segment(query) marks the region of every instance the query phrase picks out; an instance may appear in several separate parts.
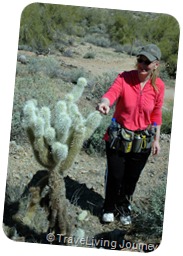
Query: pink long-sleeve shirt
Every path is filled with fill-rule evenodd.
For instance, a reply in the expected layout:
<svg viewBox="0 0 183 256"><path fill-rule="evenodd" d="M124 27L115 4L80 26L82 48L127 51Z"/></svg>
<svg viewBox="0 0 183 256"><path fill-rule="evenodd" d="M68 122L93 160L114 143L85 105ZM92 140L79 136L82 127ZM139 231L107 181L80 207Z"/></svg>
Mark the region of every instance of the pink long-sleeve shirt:
<svg viewBox="0 0 183 256"><path fill-rule="evenodd" d="M143 89L141 89L140 82L137 69L130 71L126 71L118 75L114 82L102 98L108 98L111 107L116 101L114 116L118 122L124 127L128 129L133 131L146 129L149 125L156 121L157 125L162 125L162 107L164 98L164 94L165 86L163 81L159 78L156 79L156 84L158 89L157 93L151 84L150 80L146 83Z"/></svg>

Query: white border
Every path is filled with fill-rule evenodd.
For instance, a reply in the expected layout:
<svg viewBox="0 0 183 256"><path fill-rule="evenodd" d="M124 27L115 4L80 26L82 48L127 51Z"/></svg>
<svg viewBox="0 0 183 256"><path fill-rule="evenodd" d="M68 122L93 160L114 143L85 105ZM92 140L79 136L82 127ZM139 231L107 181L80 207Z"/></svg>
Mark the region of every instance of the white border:
<svg viewBox="0 0 183 256"><path fill-rule="evenodd" d="M0 71L0 119L0 162L1 166L0 193L0 215L1 223L3 218L4 200L8 159L9 139L10 135L11 119L15 78L16 63L19 31L20 16L24 7L31 3L36 1L18 0L20 1L1 1L0 8L0 43L1 55L0 62L1 66ZM182 217L183 216L181 204L182 200L182 176L183 169L181 161L181 151L183 143L182 134L182 116L183 102L182 98L183 92L181 82L181 67L183 70L183 49L182 34L180 34L179 54L175 94L173 125L169 163L168 180L165 210L163 239L162 243L158 249L150 254L153 255L180 255L181 250L182 230L183 226ZM166 13L175 17L178 21L181 29L183 25L182 8L180 0L168 1L162 1L156 0L150 1L144 0L138 1L134 0L122 1L112 0L114 1L90 0L86 1L82 0L52 1L44 0L46 1L37 1L45 3L84 6L103 8L140 11L151 12ZM111 255L116 253L116 255L129 255L129 252L125 252L79 248L35 244L15 242L8 239L1 228L0 233L1 251L18 255L31 255L34 253L42 255L61 254L65 253L69 254L92 255Z"/></svg>

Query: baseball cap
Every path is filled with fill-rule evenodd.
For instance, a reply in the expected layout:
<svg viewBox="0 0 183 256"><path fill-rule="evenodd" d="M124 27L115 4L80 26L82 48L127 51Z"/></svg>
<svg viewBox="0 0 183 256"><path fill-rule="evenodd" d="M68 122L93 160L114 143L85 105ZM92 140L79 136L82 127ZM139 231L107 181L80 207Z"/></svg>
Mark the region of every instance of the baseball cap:
<svg viewBox="0 0 183 256"><path fill-rule="evenodd" d="M160 60L161 56L161 52L159 48L158 49L157 45L153 44L149 44L147 45L142 47L139 52L137 56L138 57L139 55L143 55L148 58L151 62L155 60Z"/></svg>

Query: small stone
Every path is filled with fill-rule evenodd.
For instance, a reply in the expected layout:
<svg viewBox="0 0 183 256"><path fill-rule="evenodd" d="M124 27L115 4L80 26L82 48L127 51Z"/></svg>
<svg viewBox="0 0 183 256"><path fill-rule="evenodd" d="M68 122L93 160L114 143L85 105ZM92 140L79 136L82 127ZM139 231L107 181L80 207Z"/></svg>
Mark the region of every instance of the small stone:
<svg viewBox="0 0 183 256"><path fill-rule="evenodd" d="M85 220L88 214L86 210L82 211L78 216L78 220L81 221Z"/></svg>

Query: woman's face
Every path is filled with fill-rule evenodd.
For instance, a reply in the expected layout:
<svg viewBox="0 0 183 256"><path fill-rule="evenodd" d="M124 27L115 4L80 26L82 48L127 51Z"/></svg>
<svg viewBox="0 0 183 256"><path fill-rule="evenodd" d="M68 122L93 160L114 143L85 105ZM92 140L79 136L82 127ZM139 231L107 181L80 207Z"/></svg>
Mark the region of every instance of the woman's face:
<svg viewBox="0 0 183 256"><path fill-rule="evenodd" d="M150 60L146 57L144 55L140 55L139 57L138 55L137 62L137 69L140 76L142 76L146 77L150 75L153 71L154 70L158 67L159 63L159 62L160 61L156 60L152 62L150 62Z"/></svg>

